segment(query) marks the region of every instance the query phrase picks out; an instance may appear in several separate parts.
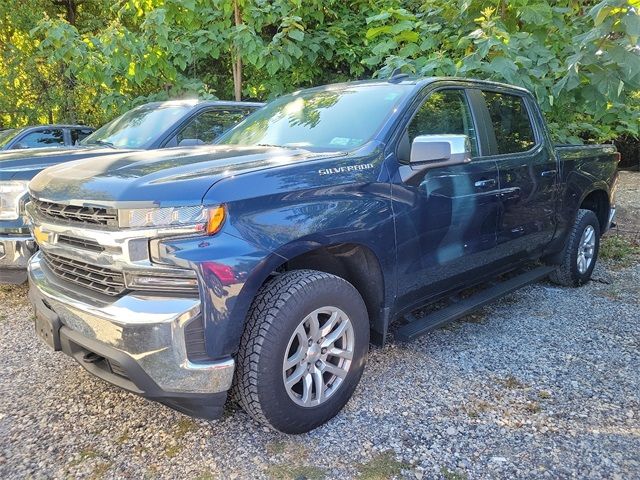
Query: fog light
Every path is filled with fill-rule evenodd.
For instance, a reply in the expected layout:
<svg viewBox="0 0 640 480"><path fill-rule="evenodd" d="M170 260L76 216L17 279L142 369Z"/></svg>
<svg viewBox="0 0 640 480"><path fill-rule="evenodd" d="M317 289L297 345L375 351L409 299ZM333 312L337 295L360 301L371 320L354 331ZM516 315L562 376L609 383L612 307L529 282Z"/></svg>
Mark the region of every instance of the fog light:
<svg viewBox="0 0 640 480"><path fill-rule="evenodd" d="M192 277L167 276L155 274L151 275L129 274L125 274L126 282L127 287L131 289L146 290L162 290L191 291L189 292L197 291L198 282L194 272Z"/></svg>

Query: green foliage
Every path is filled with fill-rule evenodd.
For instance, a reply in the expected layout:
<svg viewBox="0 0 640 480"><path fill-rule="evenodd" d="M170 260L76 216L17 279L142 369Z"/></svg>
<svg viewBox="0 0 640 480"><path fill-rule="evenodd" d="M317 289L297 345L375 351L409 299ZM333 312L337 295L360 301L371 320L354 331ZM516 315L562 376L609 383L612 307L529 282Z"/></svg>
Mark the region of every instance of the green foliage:
<svg viewBox="0 0 640 480"><path fill-rule="evenodd" d="M561 141L609 140L625 134L637 137L640 133L640 105L638 93L640 89L640 50L638 46L640 25L639 2L620 0L606 0L593 5L589 2L524 0L502 2L489 6L484 2L467 0L449 3L431 0L414 4L401 2L367 19L369 26L367 34L372 54L363 61L370 66L384 65L377 74L385 77L395 68L420 75L452 76L470 76L502 81L525 87L534 92L551 125L553 134Z"/></svg>
<svg viewBox="0 0 640 480"><path fill-rule="evenodd" d="M0 6L0 127L52 121L79 121L98 125L137 104L152 100L190 96L232 98L234 89L231 69L237 51L243 64L242 90L244 98L266 100L295 89L331 82L388 75L395 68L420 75L464 76L485 78L522 85L535 93L557 138L564 141L591 140L597 141L640 136L640 21L638 0L560 1L527 0L484 2L473 0L352 0L237 0L242 20L236 25L233 0L88 0L67 2L68 9L51 0L5 0Z"/></svg>

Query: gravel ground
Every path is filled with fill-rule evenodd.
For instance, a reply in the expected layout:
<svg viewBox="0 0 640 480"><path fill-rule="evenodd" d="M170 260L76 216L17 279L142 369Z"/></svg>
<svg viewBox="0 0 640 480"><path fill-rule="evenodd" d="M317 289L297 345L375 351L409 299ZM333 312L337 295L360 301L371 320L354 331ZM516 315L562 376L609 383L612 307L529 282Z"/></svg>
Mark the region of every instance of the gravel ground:
<svg viewBox="0 0 640 480"><path fill-rule="evenodd" d="M364 478L443 478L449 480L472 478L640 478L640 262L637 256L632 262L598 264L593 282L579 289L559 288L545 281L529 286L459 321L408 344L394 343L371 351L369 362L355 396L335 419L311 433L295 437L274 433L256 424L241 410L229 410L222 420L214 422L193 419L120 390L92 377L65 355L51 352L34 336L26 286L0 289L0 478L249 478ZM637 192L640 177L624 176L621 191ZM625 193L619 203L632 209L640 207L640 200ZM637 228L624 222L620 229Z"/></svg>
<svg viewBox="0 0 640 480"><path fill-rule="evenodd" d="M355 397L333 421L309 434L294 437L274 433L255 424L241 410L232 410L218 422L195 420L94 379L66 356L49 352L32 333L32 314L26 303L26 287L6 288L0 292L0 477L185 478L413 478L549 477L640 478L640 300L637 288L640 283L640 262L631 267L599 266L593 282L577 290L559 288L544 282L527 287L476 313L407 345L395 344L371 352L369 363Z"/></svg>
<svg viewBox="0 0 640 480"><path fill-rule="evenodd" d="M640 241L640 172L620 171L617 193L617 210L616 219L619 231L629 237Z"/></svg>

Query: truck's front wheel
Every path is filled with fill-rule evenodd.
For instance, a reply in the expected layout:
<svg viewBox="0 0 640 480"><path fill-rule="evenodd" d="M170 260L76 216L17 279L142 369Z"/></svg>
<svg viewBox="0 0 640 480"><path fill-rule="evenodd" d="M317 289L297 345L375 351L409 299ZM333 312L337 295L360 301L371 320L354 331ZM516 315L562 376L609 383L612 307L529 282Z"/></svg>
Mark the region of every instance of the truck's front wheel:
<svg viewBox="0 0 640 480"><path fill-rule="evenodd" d="M369 325L366 307L359 293L351 284L339 277L319 271L298 270L284 273L266 283L253 301L237 358L236 395L241 405L254 419L284 433L302 433L317 427L335 416L351 397L360 379L365 365L369 341Z"/></svg>

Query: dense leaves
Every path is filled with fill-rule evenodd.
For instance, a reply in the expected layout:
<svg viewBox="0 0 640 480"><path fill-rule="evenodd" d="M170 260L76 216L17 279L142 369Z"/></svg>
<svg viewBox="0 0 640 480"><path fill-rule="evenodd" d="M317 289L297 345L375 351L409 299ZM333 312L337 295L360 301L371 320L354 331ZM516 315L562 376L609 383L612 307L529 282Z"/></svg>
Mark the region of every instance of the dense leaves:
<svg viewBox="0 0 640 480"><path fill-rule="evenodd" d="M535 93L558 140L602 140L640 136L640 21L638 0L560 1L527 0L484 2L472 0L353 0L348 2L331 0L122 0L115 3L104 0L6 0L0 5L0 127L50 121L80 121L98 125L132 106L149 100L189 96L234 98L234 68L241 67L241 91L244 99L268 99L295 89L329 82L389 75L394 68L419 75L468 76L504 81L523 86Z"/></svg>

